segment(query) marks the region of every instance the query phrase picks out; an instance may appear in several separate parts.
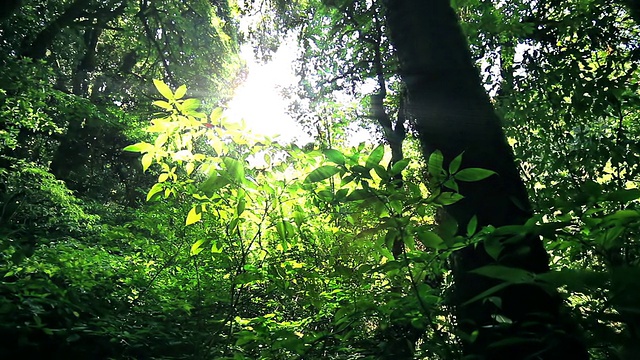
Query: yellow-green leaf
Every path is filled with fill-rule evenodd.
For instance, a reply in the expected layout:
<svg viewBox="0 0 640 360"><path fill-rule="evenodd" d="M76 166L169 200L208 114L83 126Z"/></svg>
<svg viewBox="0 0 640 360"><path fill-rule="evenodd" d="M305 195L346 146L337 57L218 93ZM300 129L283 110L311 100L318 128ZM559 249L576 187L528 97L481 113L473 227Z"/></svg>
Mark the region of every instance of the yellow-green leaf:
<svg viewBox="0 0 640 360"><path fill-rule="evenodd" d="M211 112L210 117L210 121L212 124L216 124L222 116L223 112L223 109L219 107L218 107Z"/></svg>
<svg viewBox="0 0 640 360"><path fill-rule="evenodd" d="M168 140L168 136L166 133L163 133L159 134L154 143L155 147L159 148L163 146L166 142Z"/></svg>
<svg viewBox="0 0 640 360"><path fill-rule="evenodd" d="M150 166L152 163L153 159L153 155L149 153L143 155L141 161L141 162L143 166L143 172L147 170Z"/></svg>
<svg viewBox="0 0 640 360"><path fill-rule="evenodd" d="M193 171L195 167L194 163L190 162L185 165L185 170L188 176L189 175L193 172Z"/></svg>
<svg viewBox="0 0 640 360"><path fill-rule="evenodd" d="M154 146L148 143L142 142L141 142L128 146L123 149L124 151L137 152L144 153L148 152L154 148Z"/></svg>
<svg viewBox="0 0 640 360"><path fill-rule="evenodd" d="M192 111L195 110L200 107L200 100L191 98L193 99L188 99L184 100L182 104L179 106L181 111L186 112Z"/></svg>
<svg viewBox="0 0 640 360"><path fill-rule="evenodd" d="M146 198L146 201L150 201L154 196L155 195L163 191L164 187L163 184L159 183L157 183L153 185L153 186L149 191Z"/></svg>
<svg viewBox="0 0 640 360"><path fill-rule="evenodd" d="M190 253L191 256L194 256L198 254L202 251L203 251L202 245L205 244L206 240L203 240L201 239L197 241L191 246Z"/></svg>
<svg viewBox="0 0 640 360"><path fill-rule="evenodd" d="M171 90L168 85L167 85L163 82L159 80L154 79L153 82L156 88L162 96L169 100L174 100L175 98L172 91Z"/></svg>
<svg viewBox="0 0 640 360"><path fill-rule="evenodd" d="M186 93L187 89L186 85L181 85L176 91L174 96L175 96L176 101L178 99L181 99Z"/></svg>
<svg viewBox="0 0 640 360"><path fill-rule="evenodd" d="M165 101L160 100L156 101L153 101L152 104L158 107L162 108L166 110L173 110L173 106L167 102Z"/></svg>
<svg viewBox="0 0 640 360"><path fill-rule="evenodd" d="M186 224L184 225L190 225L197 222L201 220L202 214L202 207L198 205L192 208L189 212L186 219Z"/></svg>

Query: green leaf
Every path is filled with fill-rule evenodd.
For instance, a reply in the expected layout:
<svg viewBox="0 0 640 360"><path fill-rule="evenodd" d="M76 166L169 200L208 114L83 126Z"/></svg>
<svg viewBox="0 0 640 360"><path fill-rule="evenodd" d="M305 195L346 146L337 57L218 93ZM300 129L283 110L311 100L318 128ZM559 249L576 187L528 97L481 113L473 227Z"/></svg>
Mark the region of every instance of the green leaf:
<svg viewBox="0 0 640 360"><path fill-rule="evenodd" d="M334 166L324 165L312 171L306 178L304 182L307 183L313 183L321 181L327 179L340 172L340 169Z"/></svg>
<svg viewBox="0 0 640 360"><path fill-rule="evenodd" d="M173 110L173 106L169 103L165 101L159 100L158 101L154 101L151 103L155 106L162 108L166 110Z"/></svg>
<svg viewBox="0 0 640 360"><path fill-rule="evenodd" d="M325 156L328 160L332 162L340 165L344 165L345 163L345 158L343 154L337 150L331 149L327 149L323 151L323 152Z"/></svg>
<svg viewBox="0 0 640 360"><path fill-rule="evenodd" d="M239 199L236 208L236 215L239 216L245 211L246 205L246 200L244 199Z"/></svg>
<svg viewBox="0 0 640 360"><path fill-rule="evenodd" d="M154 79L153 82L156 88L162 96L169 100L175 100L175 98L172 91L171 90L168 85L167 85L163 82L159 80Z"/></svg>
<svg viewBox="0 0 640 360"><path fill-rule="evenodd" d="M457 156L453 159L449 165L449 173L452 174L456 173L459 170L464 152L463 152Z"/></svg>
<svg viewBox="0 0 640 360"><path fill-rule="evenodd" d="M394 176L400 174L408 165L410 161L410 159L402 159L395 163L394 163L389 171L389 176Z"/></svg>
<svg viewBox="0 0 640 360"><path fill-rule="evenodd" d="M367 199L371 197L372 197L372 195L369 191L362 189L356 189L346 197L347 202L348 201L354 201Z"/></svg>
<svg viewBox="0 0 640 360"><path fill-rule="evenodd" d="M617 211L612 214L606 216L605 219L606 221L617 220L623 220L634 219L640 218L640 211L628 209L629 210L621 210Z"/></svg>
<svg viewBox="0 0 640 360"><path fill-rule="evenodd" d="M344 186L351 182L355 179L355 176L351 175L345 175L341 180L341 186Z"/></svg>
<svg viewBox="0 0 640 360"><path fill-rule="evenodd" d="M523 269L503 266L497 265L488 265L469 271L474 273L488 277L498 279L513 284L530 283L534 281L536 277L535 274L530 272Z"/></svg>
<svg viewBox="0 0 640 360"><path fill-rule="evenodd" d="M154 149L154 145L144 142L141 142L128 146L123 149L123 151L136 152L145 153L150 151Z"/></svg>
<svg viewBox="0 0 640 360"><path fill-rule="evenodd" d="M597 288L606 288L609 278L609 274L605 272L595 272L587 270L577 269L563 269L559 271L550 271L536 276L538 280L552 285L557 288L564 286L571 292L583 292L586 290Z"/></svg>
<svg viewBox="0 0 640 360"><path fill-rule="evenodd" d="M511 285L511 283L505 282L504 282L492 287L476 296L469 300L463 303L462 306L465 306L474 302L480 300L484 299L507 287Z"/></svg>
<svg viewBox="0 0 640 360"><path fill-rule="evenodd" d="M609 193L605 195L605 200L609 201L613 201L617 202L626 203L640 198L640 189L626 189L624 190L620 190Z"/></svg>
<svg viewBox="0 0 640 360"><path fill-rule="evenodd" d="M380 178L381 179L386 181L390 179L390 176L386 169L386 168L380 165L374 165L373 169Z"/></svg>
<svg viewBox="0 0 640 360"><path fill-rule="evenodd" d="M143 168L143 172L147 170L150 166L152 163L153 159L153 155L149 153L148 153L144 155L143 154L141 161Z"/></svg>
<svg viewBox="0 0 640 360"><path fill-rule="evenodd" d="M200 188L202 192L206 195L210 197L214 195L216 191L224 187L225 186L230 184L230 180L226 177L218 175L216 172L212 172L211 176L202 184Z"/></svg>
<svg viewBox="0 0 640 360"><path fill-rule="evenodd" d="M223 114L223 109L219 107L218 107L211 112L210 117L210 122L214 124L218 122L222 116Z"/></svg>
<svg viewBox="0 0 640 360"><path fill-rule="evenodd" d="M202 214L202 206L200 205L195 205L189 212L186 219L186 224L184 225L190 225L197 222L201 220Z"/></svg>
<svg viewBox="0 0 640 360"><path fill-rule="evenodd" d="M167 173L161 173L158 178L158 181L156 182L161 183L167 181L169 177L169 174Z"/></svg>
<svg viewBox="0 0 640 360"><path fill-rule="evenodd" d="M429 156L428 165L428 172L433 176L440 176L443 171L443 156L440 150L436 150Z"/></svg>
<svg viewBox="0 0 640 360"><path fill-rule="evenodd" d="M416 232L418 239L425 247L435 249L440 249L444 243L444 240L438 235L434 231L424 230L421 229Z"/></svg>
<svg viewBox="0 0 640 360"><path fill-rule="evenodd" d="M242 183L246 180L245 177L245 172L244 168L243 163L233 158L225 157L223 161L227 169L227 172L232 180L238 183Z"/></svg>
<svg viewBox="0 0 640 360"><path fill-rule="evenodd" d="M200 106L200 100L191 98L193 99L188 99L184 100L182 104L180 106L181 111L185 112L189 112L198 109Z"/></svg>
<svg viewBox="0 0 640 360"><path fill-rule="evenodd" d="M450 189L457 193L458 191L459 193L459 189L458 185L453 178L448 178L442 185L445 187Z"/></svg>
<svg viewBox="0 0 640 360"><path fill-rule="evenodd" d="M446 205L450 205L455 203L464 198L461 194L452 192L443 192L433 200L434 203L446 206Z"/></svg>
<svg viewBox="0 0 640 360"><path fill-rule="evenodd" d="M498 236L490 236L482 242L484 248L488 255L492 257L492 258L497 261L504 247Z"/></svg>
<svg viewBox="0 0 640 360"><path fill-rule="evenodd" d="M192 244L190 251L190 255L193 256L194 256L198 254L202 251L203 251L202 245L206 243L208 241L206 240L201 239Z"/></svg>
<svg viewBox="0 0 640 360"><path fill-rule="evenodd" d="M454 178L457 180L469 182L479 181L489 177L497 173L495 171L479 168L467 168L461 170L455 174L454 173Z"/></svg>
<svg viewBox="0 0 640 360"><path fill-rule="evenodd" d="M470 220L467 225L467 236L469 236L469 237L476 233L478 222L477 216L474 215Z"/></svg>
<svg viewBox="0 0 640 360"><path fill-rule="evenodd" d="M157 183L153 185L153 186L149 191L146 198L146 201L150 201L155 195L163 191L164 189L164 185L160 183Z"/></svg>
<svg viewBox="0 0 640 360"><path fill-rule="evenodd" d="M176 91L174 96L176 100L183 98L186 93L187 89L186 85L181 85Z"/></svg>
<svg viewBox="0 0 640 360"><path fill-rule="evenodd" d="M384 155L384 145L378 145L371 153L367 159L366 162L365 167L369 169L373 168L374 166L379 164L382 159Z"/></svg>

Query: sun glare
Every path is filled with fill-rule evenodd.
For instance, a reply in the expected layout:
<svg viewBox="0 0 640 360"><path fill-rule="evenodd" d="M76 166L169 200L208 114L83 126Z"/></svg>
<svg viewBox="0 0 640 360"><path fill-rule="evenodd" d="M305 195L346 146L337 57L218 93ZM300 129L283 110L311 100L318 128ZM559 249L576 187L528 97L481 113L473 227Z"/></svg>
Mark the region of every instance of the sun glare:
<svg viewBox="0 0 640 360"><path fill-rule="evenodd" d="M288 103L281 93L281 89L295 84L297 80L293 70L293 64L296 54L295 44L285 42L274 55L271 62L264 64L259 63L254 59L250 45L243 46L242 55L247 62L248 68L248 75L246 80L236 91L233 98L229 103L226 115L229 120L239 122L243 120L251 132L281 139L287 142L297 140L302 143L312 140L301 127L286 112Z"/></svg>

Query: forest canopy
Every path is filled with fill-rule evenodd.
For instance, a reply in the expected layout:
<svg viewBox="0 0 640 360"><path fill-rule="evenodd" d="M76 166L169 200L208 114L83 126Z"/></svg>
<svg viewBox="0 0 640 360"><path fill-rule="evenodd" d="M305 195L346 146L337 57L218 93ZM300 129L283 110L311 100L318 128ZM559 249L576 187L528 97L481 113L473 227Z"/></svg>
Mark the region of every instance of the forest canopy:
<svg viewBox="0 0 640 360"><path fill-rule="evenodd" d="M298 0L294 1L176 0L9 0L0 5L0 357L58 359L612 359L640 359L640 92L640 5L635 0L455 0ZM226 108L248 73L239 48L248 45L259 60L268 62L285 38L295 39L297 85L282 92L289 102L288 111L314 140L305 145L259 134L225 116ZM354 129L368 129L371 139L353 146Z"/></svg>

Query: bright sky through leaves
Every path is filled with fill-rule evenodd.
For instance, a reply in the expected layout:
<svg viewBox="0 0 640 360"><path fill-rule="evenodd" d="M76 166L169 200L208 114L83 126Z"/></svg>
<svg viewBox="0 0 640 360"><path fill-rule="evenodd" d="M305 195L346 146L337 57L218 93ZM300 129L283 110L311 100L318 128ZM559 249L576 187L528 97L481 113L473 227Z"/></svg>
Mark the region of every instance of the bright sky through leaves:
<svg viewBox="0 0 640 360"><path fill-rule="evenodd" d="M255 60L250 46L245 45L242 49L242 56L247 61L249 74L246 80L236 91L234 97L229 104L226 114L230 120L237 121L244 119L247 126L252 132L273 137L280 135L279 139L286 141L297 139L300 144L312 140L303 130L286 112L288 100L283 98L281 89L292 85L298 82L293 70L296 53L295 43L285 42L274 55L272 61L266 64L261 64Z"/></svg>

